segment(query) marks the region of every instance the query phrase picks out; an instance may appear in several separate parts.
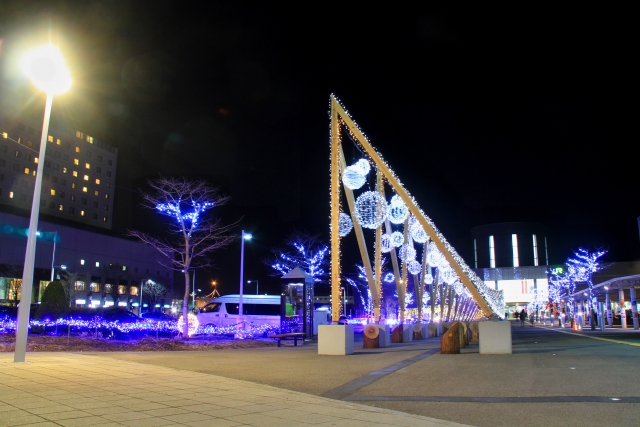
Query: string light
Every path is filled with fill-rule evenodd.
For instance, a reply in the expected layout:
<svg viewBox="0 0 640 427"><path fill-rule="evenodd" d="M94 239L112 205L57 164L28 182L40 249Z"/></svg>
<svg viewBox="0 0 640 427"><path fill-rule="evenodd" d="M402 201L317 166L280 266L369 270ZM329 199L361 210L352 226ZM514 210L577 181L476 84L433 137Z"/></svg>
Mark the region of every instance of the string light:
<svg viewBox="0 0 640 427"><path fill-rule="evenodd" d="M340 237L344 237L349 234L353 227L353 223L351 218L348 214L344 213L340 213L339 218L339 235Z"/></svg>
<svg viewBox="0 0 640 427"><path fill-rule="evenodd" d="M415 260L416 255L416 251L412 246L408 244L404 244L400 249L398 254L400 258L402 261L407 263L410 261Z"/></svg>
<svg viewBox="0 0 640 427"><path fill-rule="evenodd" d="M386 253L390 252L393 248L394 247L391 236L387 234L382 234L381 238L380 243L381 252Z"/></svg>
<svg viewBox="0 0 640 427"><path fill-rule="evenodd" d="M342 176L342 180L344 185L351 190L355 190L360 188L364 185L366 181L366 177L360 173L360 168L357 169L353 166L349 166L344 169Z"/></svg>
<svg viewBox="0 0 640 427"><path fill-rule="evenodd" d="M404 235L400 232L395 231L391 235L391 241L394 247L400 247L403 245L404 241Z"/></svg>
<svg viewBox="0 0 640 427"><path fill-rule="evenodd" d="M406 205L398 195L394 195L391 199L387 209L387 216L390 222L397 224L401 224L405 221L409 214L409 211Z"/></svg>
<svg viewBox="0 0 640 427"><path fill-rule="evenodd" d="M418 261L414 260L412 260L407 263L407 267L410 274L416 275L420 273L421 269L421 265Z"/></svg>
<svg viewBox="0 0 640 427"><path fill-rule="evenodd" d="M357 199L355 205L355 213L356 219L361 226L371 229L375 229L383 223L386 217L386 209L387 205L383 196L377 192L372 191L368 191L361 194Z"/></svg>
<svg viewBox="0 0 640 427"><path fill-rule="evenodd" d="M410 221L410 226L409 230L412 238L415 242L423 244L429 240L429 237L419 222L412 216L414 222Z"/></svg>
<svg viewBox="0 0 640 427"><path fill-rule="evenodd" d="M369 162L365 159L361 159L354 165L353 166L364 176L365 176L369 173L371 168Z"/></svg>

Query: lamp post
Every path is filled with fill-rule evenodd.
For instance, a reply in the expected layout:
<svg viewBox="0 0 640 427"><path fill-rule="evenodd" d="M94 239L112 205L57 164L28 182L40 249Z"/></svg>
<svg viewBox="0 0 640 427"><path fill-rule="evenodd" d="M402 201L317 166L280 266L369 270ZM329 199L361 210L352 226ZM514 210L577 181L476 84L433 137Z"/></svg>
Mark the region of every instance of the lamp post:
<svg viewBox="0 0 640 427"><path fill-rule="evenodd" d="M56 246L56 242L58 234L56 230L53 241L53 243L52 264L51 275L50 283L51 282L54 280L55 258ZM62 269L66 269L66 265L65 267Z"/></svg>
<svg viewBox="0 0 640 427"><path fill-rule="evenodd" d="M62 56L57 48L51 45L46 45L29 52L25 57L23 63L24 70L31 79L34 85L46 93L46 100L39 154L39 158L33 196L23 274L21 296L17 323L14 362L25 362L34 272L36 241L42 181L46 150L47 137L53 96L67 91L71 85L71 79Z"/></svg>
<svg viewBox="0 0 640 427"><path fill-rule="evenodd" d="M247 283L250 283L255 282L256 284L256 295L259 295L259 281L257 280L248 280Z"/></svg>
<svg viewBox="0 0 640 427"><path fill-rule="evenodd" d="M244 281L243 277L244 265L244 241L252 239L252 234L246 233L242 229L241 240L241 249L240 272L240 277L239 300L239 312L240 318L243 314L243 285Z"/></svg>
<svg viewBox="0 0 640 427"><path fill-rule="evenodd" d="M52 270L51 281L55 280L54 279L54 269L57 267L63 269L61 270L66 270L67 268L67 266L63 264L64 265L52 266Z"/></svg>

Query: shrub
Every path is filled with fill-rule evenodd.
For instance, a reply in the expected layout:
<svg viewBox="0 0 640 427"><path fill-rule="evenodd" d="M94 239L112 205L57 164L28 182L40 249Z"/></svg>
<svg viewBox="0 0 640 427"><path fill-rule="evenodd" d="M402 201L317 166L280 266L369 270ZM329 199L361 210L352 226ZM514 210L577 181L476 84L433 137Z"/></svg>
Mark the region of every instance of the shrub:
<svg viewBox="0 0 640 427"><path fill-rule="evenodd" d="M69 304L64 291L64 287L62 283L58 281L53 281L47 286L43 294L42 301L36 313L35 317L41 319L47 317L55 318L63 316L69 309Z"/></svg>

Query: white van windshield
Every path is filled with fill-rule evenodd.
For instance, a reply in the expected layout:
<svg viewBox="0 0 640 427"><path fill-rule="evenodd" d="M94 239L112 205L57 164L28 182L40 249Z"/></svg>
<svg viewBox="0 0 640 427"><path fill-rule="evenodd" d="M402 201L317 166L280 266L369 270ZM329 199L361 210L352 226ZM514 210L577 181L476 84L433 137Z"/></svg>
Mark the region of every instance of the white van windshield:
<svg viewBox="0 0 640 427"><path fill-rule="evenodd" d="M221 305L219 303L215 303L213 304L209 304L202 308L200 312L203 313L208 313L219 312L220 310Z"/></svg>

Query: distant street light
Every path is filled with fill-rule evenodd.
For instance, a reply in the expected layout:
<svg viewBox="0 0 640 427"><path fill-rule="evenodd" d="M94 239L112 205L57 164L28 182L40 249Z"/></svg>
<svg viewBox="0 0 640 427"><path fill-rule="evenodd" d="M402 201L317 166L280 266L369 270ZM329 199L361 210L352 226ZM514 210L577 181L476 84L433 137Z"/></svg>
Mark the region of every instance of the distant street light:
<svg viewBox="0 0 640 427"><path fill-rule="evenodd" d="M256 295L259 295L259 281L257 280L248 280L247 283L250 283L255 282L256 284Z"/></svg>
<svg viewBox="0 0 640 427"><path fill-rule="evenodd" d="M26 54L23 61L23 69L30 78L33 84L46 94L46 100L39 154L39 158L33 196L22 282L22 288L17 323L14 362L25 362L34 272L36 240L43 172L45 162L46 146L53 96L65 92L70 88L72 81L65 63L64 59L58 49L51 45L45 45Z"/></svg>
<svg viewBox="0 0 640 427"><path fill-rule="evenodd" d="M241 249L240 272L240 277L239 300L239 314L242 319L243 313L243 287L244 281L243 277L244 265L244 241L252 239L252 234L246 233L242 229L241 240Z"/></svg>

